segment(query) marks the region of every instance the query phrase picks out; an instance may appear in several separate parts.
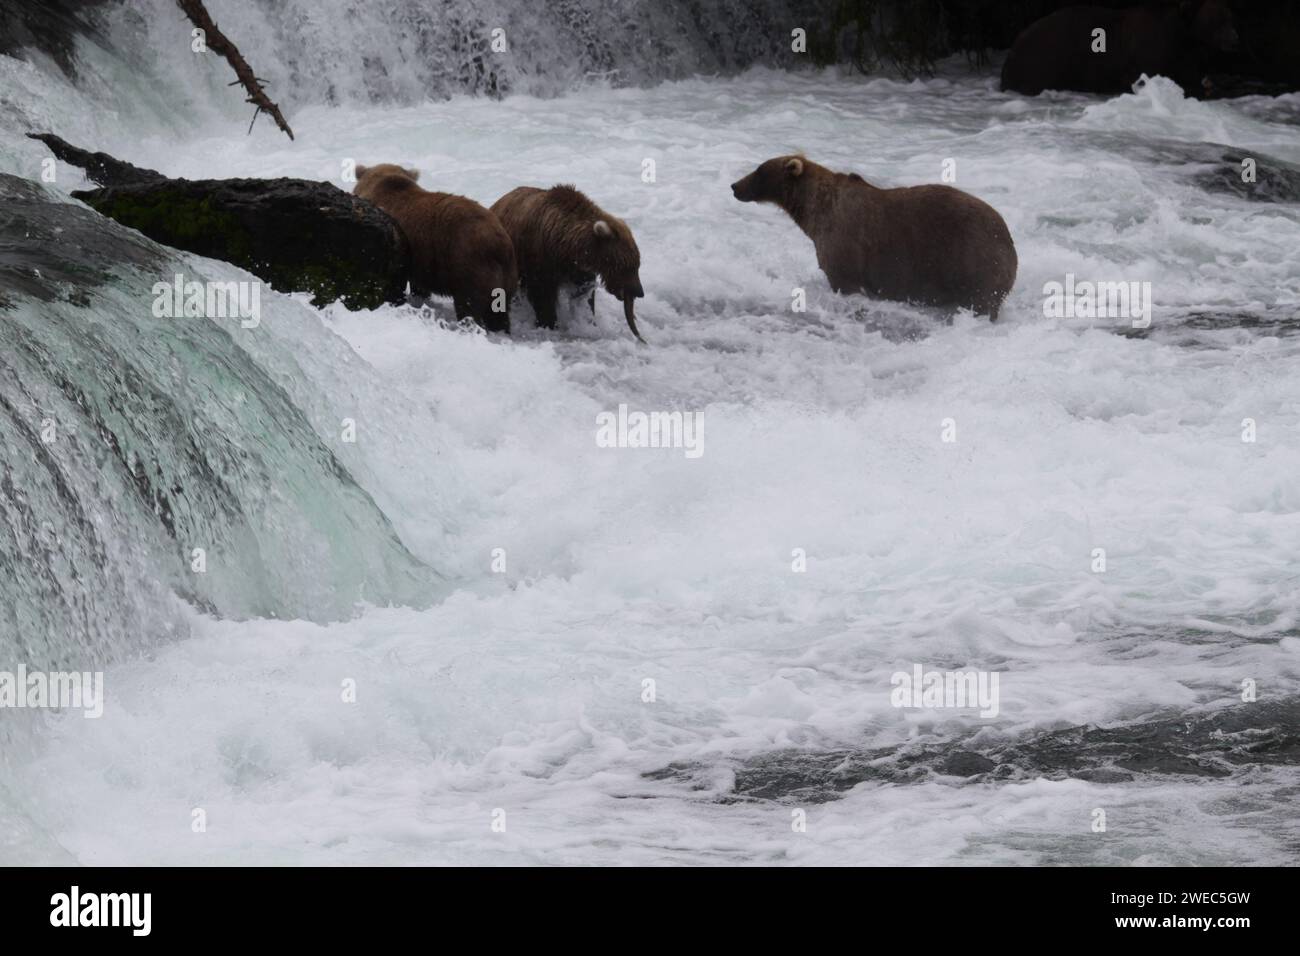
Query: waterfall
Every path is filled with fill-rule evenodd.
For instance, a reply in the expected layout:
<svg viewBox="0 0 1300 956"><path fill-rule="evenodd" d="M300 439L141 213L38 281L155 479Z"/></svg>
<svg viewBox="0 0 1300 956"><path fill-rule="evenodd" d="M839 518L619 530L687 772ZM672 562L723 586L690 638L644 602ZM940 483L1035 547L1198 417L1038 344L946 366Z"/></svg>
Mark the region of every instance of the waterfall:
<svg viewBox="0 0 1300 956"><path fill-rule="evenodd" d="M427 602L437 576L408 552L383 513L341 461L340 434L308 416L309 390L323 391L294 361L292 349L311 347L338 363L333 337L316 322L294 325L291 336L228 319L156 317L151 289L176 273L203 280L194 263L78 206L57 202L36 183L0 174L0 662L83 667L174 634L182 627L175 594L221 617L269 616L328 620L348 616L357 602ZM287 325L306 307L268 292L263 323ZM348 388L339 380L324 391L345 397ZM232 268L220 279L251 277ZM256 347L239 343L256 331Z"/></svg>
<svg viewBox="0 0 1300 956"><path fill-rule="evenodd" d="M211 0L206 4L219 28L223 26L284 108L291 109L311 104L410 103L462 93L553 95L595 79L621 86L638 86L699 74L735 72L755 63L790 67L802 61L791 49L791 32L800 27L810 32L832 5L830 0L695 0L680 3L640 0L404 0L381 4L360 0ZM107 44L137 69L172 91L206 82L205 93L243 105L224 91L229 69L216 57L197 57L191 47L191 25L171 0L141 0L99 11ZM195 105L186 93L177 91L176 108Z"/></svg>

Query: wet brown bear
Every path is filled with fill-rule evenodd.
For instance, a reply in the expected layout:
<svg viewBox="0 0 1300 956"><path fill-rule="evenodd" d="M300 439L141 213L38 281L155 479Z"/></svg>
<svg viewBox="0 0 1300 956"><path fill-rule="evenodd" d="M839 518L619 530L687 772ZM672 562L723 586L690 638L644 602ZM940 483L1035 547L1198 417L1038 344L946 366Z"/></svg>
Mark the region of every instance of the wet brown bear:
<svg viewBox="0 0 1300 956"><path fill-rule="evenodd" d="M970 308L995 320L1001 303L1013 285L1018 263L1013 242L1003 218L982 200L947 185L931 185L886 189L872 186L856 174L836 173L799 155L770 159L731 187L736 198L744 202L771 202L781 207L814 242L818 262L835 292L859 292L894 300Z"/></svg>
<svg viewBox="0 0 1300 956"><path fill-rule="evenodd" d="M1030 24L1015 40L1002 69L1001 88L1034 96L1048 89L1104 93L1128 93L1141 74L1166 76L1180 85L1187 96L1203 96L1203 74L1210 57L1217 51L1234 51L1238 40L1231 11L1223 0L1184 0L1180 3L1112 9L1098 6L1076 6L1063 8ZM1106 51L1094 51L1094 30L1105 30Z"/></svg>
<svg viewBox="0 0 1300 956"><path fill-rule="evenodd" d="M519 282L513 244L496 216L480 204L460 195L427 191L417 185L418 172L388 163L371 166L357 166L354 194L372 202L395 219L408 240L411 250L411 289L413 296L451 295L458 319L471 316L487 330L510 332L508 308Z"/></svg>
<svg viewBox="0 0 1300 956"><path fill-rule="evenodd" d="M634 301L644 295L639 276L640 256L634 237L625 222L606 213L572 185L558 185L548 190L521 186L506 194L491 206L514 242L521 280L540 327L553 328L556 323L556 303L560 285L590 286L598 276L608 293L623 302L625 319L634 336L643 342L635 324ZM595 292L588 301L594 315Z"/></svg>

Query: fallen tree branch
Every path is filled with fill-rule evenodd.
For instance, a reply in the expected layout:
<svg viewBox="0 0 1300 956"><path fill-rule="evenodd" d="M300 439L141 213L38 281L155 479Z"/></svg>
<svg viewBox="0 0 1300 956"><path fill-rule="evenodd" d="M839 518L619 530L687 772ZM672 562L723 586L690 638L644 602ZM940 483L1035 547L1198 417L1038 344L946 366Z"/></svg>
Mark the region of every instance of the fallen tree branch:
<svg viewBox="0 0 1300 956"><path fill-rule="evenodd" d="M138 167L102 152L91 153L73 146L55 135L47 133L26 133L28 137L45 143L56 157L72 165L82 168L90 180L102 186L120 186L156 182L167 178L157 171Z"/></svg>
<svg viewBox="0 0 1300 956"><path fill-rule="evenodd" d="M196 27L204 31L207 48L222 56L230 63L242 85L249 94L248 102L256 106L255 119L258 112L265 112L272 116L279 128L293 140L294 135L277 105L269 99L255 73L232 42L220 31L204 6L202 0L177 0L178 5Z"/></svg>

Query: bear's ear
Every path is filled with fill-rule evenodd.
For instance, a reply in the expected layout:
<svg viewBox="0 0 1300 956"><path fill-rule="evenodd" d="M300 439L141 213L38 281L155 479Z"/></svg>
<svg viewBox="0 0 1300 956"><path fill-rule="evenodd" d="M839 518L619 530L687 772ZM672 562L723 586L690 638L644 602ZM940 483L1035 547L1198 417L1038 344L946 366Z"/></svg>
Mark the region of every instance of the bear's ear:
<svg viewBox="0 0 1300 956"><path fill-rule="evenodd" d="M600 220L596 220L593 226L593 230L596 236L603 238L608 238L613 235L613 231L607 222Z"/></svg>
<svg viewBox="0 0 1300 956"><path fill-rule="evenodd" d="M799 157L793 157L786 161L784 168L788 176L795 178L801 176L804 169L804 163Z"/></svg>
<svg viewBox="0 0 1300 956"><path fill-rule="evenodd" d="M418 182L420 173L417 169L407 168L403 170L413 182Z"/></svg>

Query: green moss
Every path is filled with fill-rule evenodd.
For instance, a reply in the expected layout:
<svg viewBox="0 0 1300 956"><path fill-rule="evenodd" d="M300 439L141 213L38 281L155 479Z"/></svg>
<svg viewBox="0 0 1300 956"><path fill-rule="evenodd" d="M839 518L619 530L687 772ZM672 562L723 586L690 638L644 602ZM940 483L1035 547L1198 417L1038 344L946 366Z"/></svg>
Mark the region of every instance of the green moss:
<svg viewBox="0 0 1300 956"><path fill-rule="evenodd" d="M213 208L211 196L195 199L177 191L155 189L142 197L119 195L89 200L93 208L118 222L136 229L159 242L189 250L221 249L226 260L244 266L251 261L252 241L245 227L236 216Z"/></svg>
<svg viewBox="0 0 1300 956"><path fill-rule="evenodd" d="M287 286L299 291L313 292L313 305L319 306L341 299L349 309L374 309L388 301L388 290L384 281L372 272L360 270L355 262L334 258L323 262L306 264L295 270L279 269ZM273 279L273 285L280 287L280 282Z"/></svg>
<svg viewBox="0 0 1300 956"><path fill-rule="evenodd" d="M228 261L261 277L280 292L301 291L312 292L314 305L321 306L340 299L350 308L375 308L389 301L393 280L354 259L334 257L302 264L277 258L268 262L256 253L254 238L237 216L214 207L211 196L196 199L179 190L150 189L147 196L116 195L86 199L97 211L166 245Z"/></svg>

